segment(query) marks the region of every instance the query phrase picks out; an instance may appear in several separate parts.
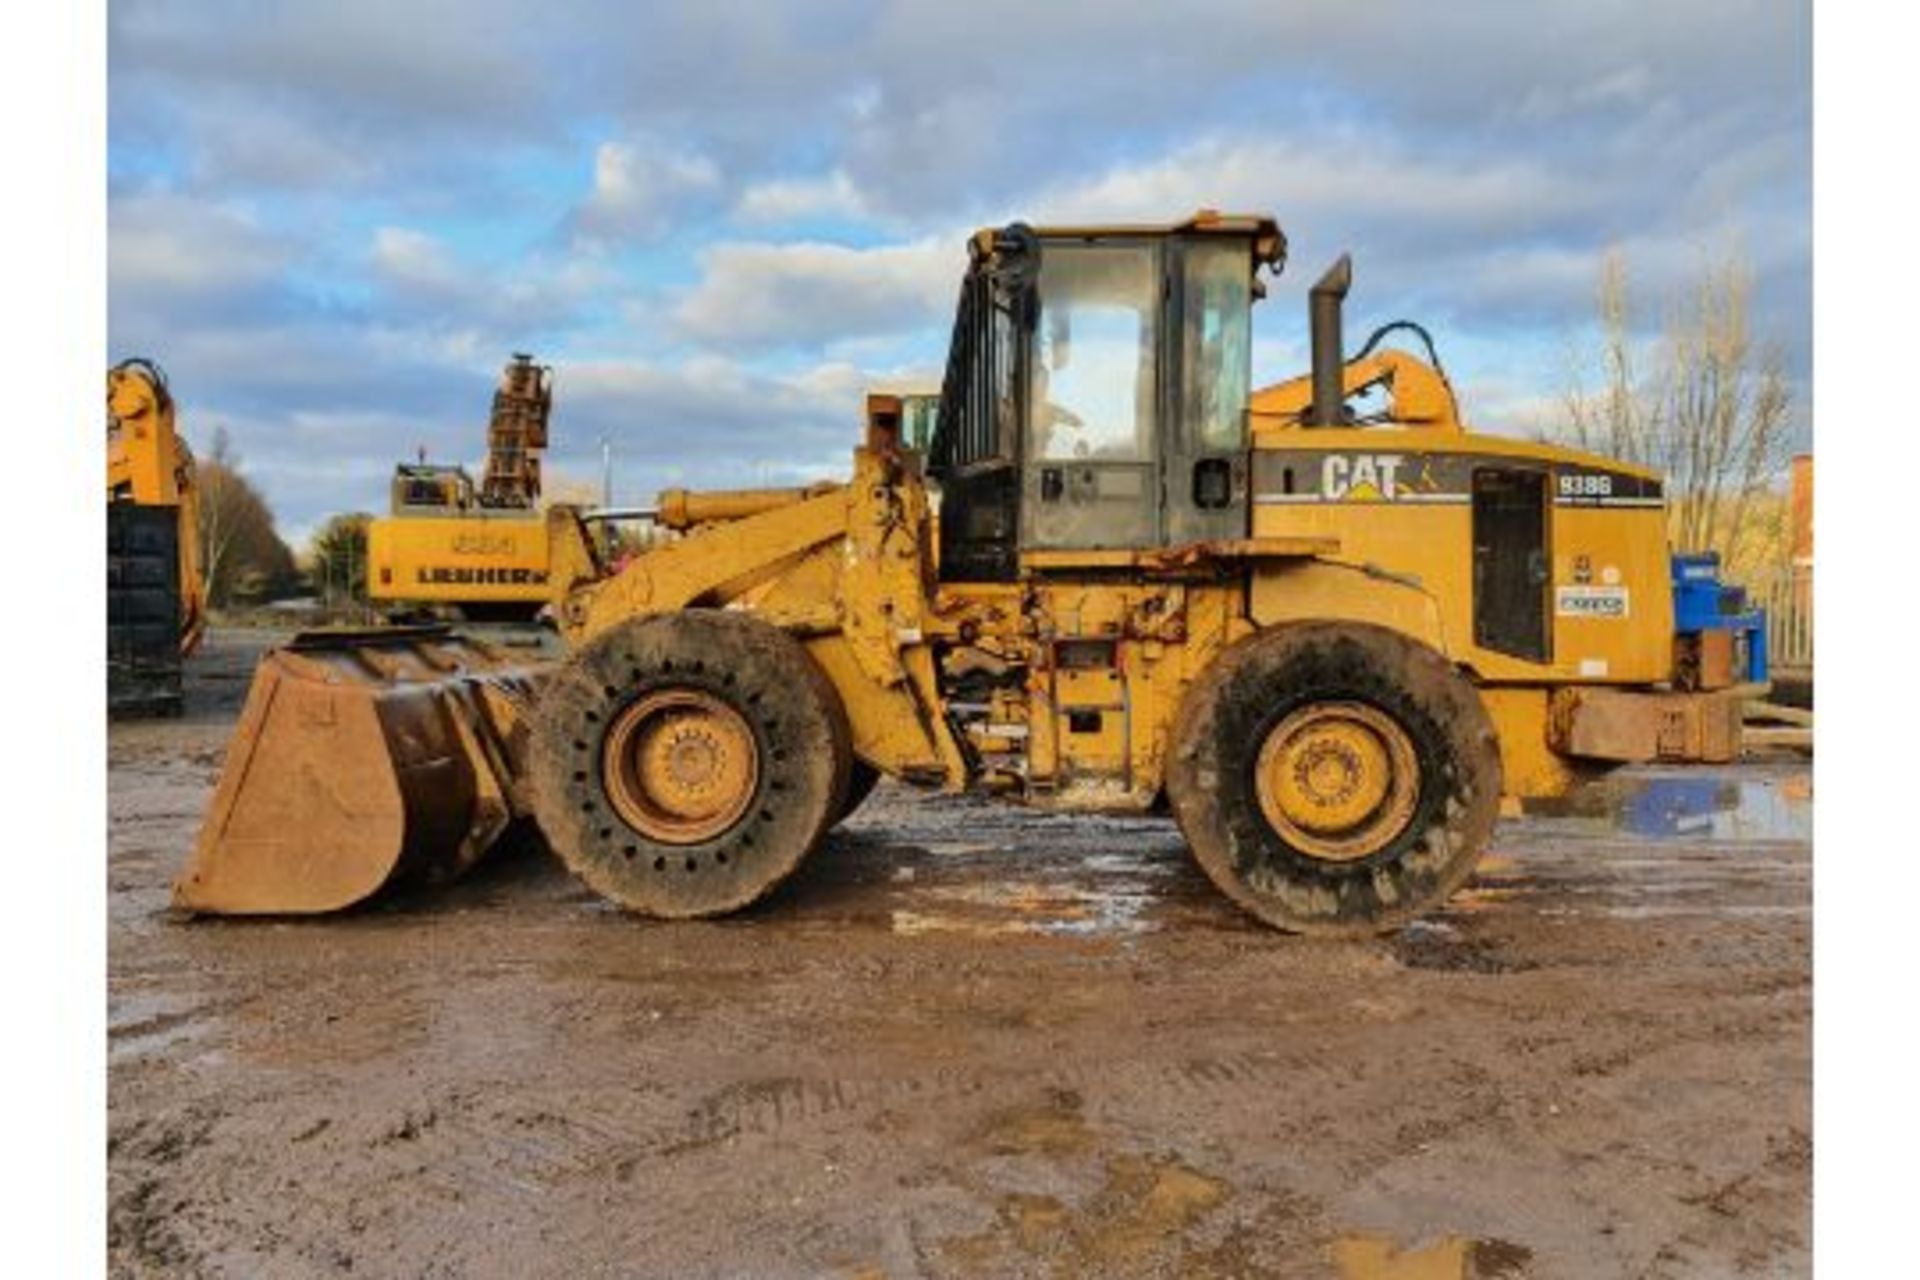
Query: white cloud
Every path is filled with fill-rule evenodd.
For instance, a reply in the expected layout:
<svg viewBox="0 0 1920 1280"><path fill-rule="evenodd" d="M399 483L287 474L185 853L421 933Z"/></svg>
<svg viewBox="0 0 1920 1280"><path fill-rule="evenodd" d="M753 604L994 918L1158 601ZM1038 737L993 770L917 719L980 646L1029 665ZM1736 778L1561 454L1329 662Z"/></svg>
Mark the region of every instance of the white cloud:
<svg viewBox="0 0 1920 1280"><path fill-rule="evenodd" d="M459 285L460 269L443 244L432 235L405 227L383 226L375 231L371 259L376 270L390 279L411 284L442 288Z"/></svg>
<svg viewBox="0 0 1920 1280"><path fill-rule="evenodd" d="M215 294L272 283L287 265L291 255L288 244L240 208L165 192L120 196L111 202L109 213L109 274L115 290L140 295L162 290L175 296Z"/></svg>
<svg viewBox="0 0 1920 1280"><path fill-rule="evenodd" d="M838 339L926 326L951 312L965 261L963 242L958 236L938 236L866 249L812 241L793 243L732 242L715 245L702 255L703 277L680 301L673 314L683 330L697 339L759 345L800 342L819 346Z"/></svg>
<svg viewBox="0 0 1920 1280"><path fill-rule="evenodd" d="M1583 82L1543 84L1531 87L1511 110L1516 119L1534 123L1550 122L1576 113L1634 105L1646 99L1655 84L1652 70L1644 63L1635 63L1599 75Z"/></svg>
<svg viewBox="0 0 1920 1280"><path fill-rule="evenodd" d="M1259 312L1263 376L1301 371L1304 284L1340 248L1357 253L1353 327L1403 314L1432 323L1447 358L1478 340L1515 387L1462 392L1502 416L1554 373L1525 337L1589 314L1595 260L1608 243L1623 243L1650 311L1709 230L1730 222L1750 230L1763 315L1808 368L1809 8L1698 0L1626 16L1587 0L1552 0L1524 25L1491 6L1429 7L1390 23L1368 8L1231 0L1183 22L1146 0L1113 0L1091 26L1077 10L998 0L966 8L909 0L810 15L772 8L744 24L730 6L609 6L592 20L520 0L338 0L322 5L128 3L110 9L110 302L114 344L164 359L196 431L218 413L294 516L379 501L387 469L431 423L450 447L471 447L498 362L523 342L561 367L555 461L597 475L597 432L615 434L623 488L676 471L688 483L746 482L828 462L843 469L860 393L894 370L938 371L971 228L1008 219L1174 219L1202 205L1273 211L1292 237L1295 267ZM886 244L827 244L818 226L845 222ZM690 260L663 263L662 238Z"/></svg>
<svg viewBox="0 0 1920 1280"><path fill-rule="evenodd" d="M575 227L588 240L640 239L656 235L666 228L672 215L687 201L713 195L721 185L721 173L712 159L667 145L605 141L596 148L591 192L574 214Z"/></svg>
<svg viewBox="0 0 1920 1280"><path fill-rule="evenodd" d="M386 307L413 319L430 319L442 330L495 330L508 343L524 342L527 330L573 320L582 308L617 289L618 279L591 253L532 254L512 261L506 269L488 269L458 257L441 238L415 228L386 225L375 230L366 258L381 289Z"/></svg>
<svg viewBox="0 0 1920 1280"><path fill-rule="evenodd" d="M680 483L715 486L796 482L846 475L859 433L861 393L885 378L844 362L825 362L774 375L728 357L705 355L679 361L627 358L563 361L555 366L555 468L591 475L597 467L596 443L603 434L612 439L620 497L643 502L657 488Z"/></svg>
<svg viewBox="0 0 1920 1280"><path fill-rule="evenodd" d="M185 118L178 127L201 143L191 158L191 170L200 185L325 193L365 188L390 179L391 154L344 134L336 122L311 118L278 105L267 109L228 93L209 93L177 104Z"/></svg>
<svg viewBox="0 0 1920 1280"><path fill-rule="evenodd" d="M1411 152L1395 140L1342 131L1305 143L1268 137L1210 137L1172 149L1155 159L1118 165L1092 178L1060 186L1040 195L1036 219L1064 221L1140 218L1164 222L1204 206L1239 212L1274 211L1283 223L1321 216L1346 222L1398 219L1429 229L1471 228L1481 235L1592 208L1602 197L1580 174L1556 171L1536 161L1495 156L1463 156L1445 151Z"/></svg>
<svg viewBox="0 0 1920 1280"><path fill-rule="evenodd" d="M866 217L869 211L866 200L843 170L836 169L824 177L774 180L750 186L743 192L733 212L738 220L749 223L777 223L819 216Z"/></svg>

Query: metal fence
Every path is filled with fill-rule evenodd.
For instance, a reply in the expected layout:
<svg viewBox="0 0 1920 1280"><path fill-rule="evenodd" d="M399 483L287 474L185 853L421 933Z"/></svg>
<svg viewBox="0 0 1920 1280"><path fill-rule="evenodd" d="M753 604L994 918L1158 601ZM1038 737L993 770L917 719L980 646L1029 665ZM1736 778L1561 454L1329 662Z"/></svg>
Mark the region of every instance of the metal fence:
<svg viewBox="0 0 1920 1280"><path fill-rule="evenodd" d="M1777 670L1810 670L1813 664L1813 644L1814 624L1812 566L1807 564L1758 572L1748 575L1744 584L1751 602L1766 609L1770 665Z"/></svg>

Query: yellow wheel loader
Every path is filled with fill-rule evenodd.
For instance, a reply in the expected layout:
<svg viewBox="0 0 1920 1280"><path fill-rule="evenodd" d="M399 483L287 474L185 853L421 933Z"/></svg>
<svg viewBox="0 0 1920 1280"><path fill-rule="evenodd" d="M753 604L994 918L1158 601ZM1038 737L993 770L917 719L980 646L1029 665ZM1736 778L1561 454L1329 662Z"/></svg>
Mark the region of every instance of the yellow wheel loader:
<svg viewBox="0 0 1920 1280"><path fill-rule="evenodd" d="M177 430L174 404L164 375L153 361L135 358L114 365L107 373L108 707L111 715L177 714L181 707L181 661L197 647L204 633L207 586L199 563L198 486L193 456Z"/></svg>
<svg viewBox="0 0 1920 1280"><path fill-rule="evenodd" d="M1472 873L1506 796L1552 795L1619 761L1727 759L1738 747L1738 688L1687 687L1694 636L1676 633L1658 475L1588 454L1464 431L1440 365L1389 349L1344 359L1340 316L1351 273L1344 259L1311 290L1312 373L1256 392L1250 374L1250 309L1284 261L1284 238L1270 218L1203 213L1175 225L995 228L973 236L930 445L906 448L899 397L869 396L850 480L805 489L661 494L656 519L680 535L615 567L602 561L577 512L551 512L553 603L570 655L534 674L449 636L311 637L270 658L255 687L177 902L191 911L281 913L343 908L408 875L458 872L516 817L532 817L557 856L598 893L644 916L693 917L732 911L767 895L881 777L1065 811L1171 811L1206 874L1247 911L1284 930L1333 935L1390 930L1439 905ZM1387 403L1368 421L1348 407L1354 394L1378 387Z"/></svg>

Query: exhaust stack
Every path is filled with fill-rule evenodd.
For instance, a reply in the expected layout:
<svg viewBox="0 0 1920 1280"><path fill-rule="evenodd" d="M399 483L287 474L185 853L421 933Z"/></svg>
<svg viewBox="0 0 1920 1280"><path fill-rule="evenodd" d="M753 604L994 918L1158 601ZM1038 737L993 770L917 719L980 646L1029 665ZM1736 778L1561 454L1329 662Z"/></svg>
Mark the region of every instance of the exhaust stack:
<svg viewBox="0 0 1920 1280"><path fill-rule="evenodd" d="M1344 417L1342 307L1351 284L1352 272L1350 255L1343 253L1312 287L1309 300L1311 354L1312 402L1302 420L1305 426L1343 426Z"/></svg>

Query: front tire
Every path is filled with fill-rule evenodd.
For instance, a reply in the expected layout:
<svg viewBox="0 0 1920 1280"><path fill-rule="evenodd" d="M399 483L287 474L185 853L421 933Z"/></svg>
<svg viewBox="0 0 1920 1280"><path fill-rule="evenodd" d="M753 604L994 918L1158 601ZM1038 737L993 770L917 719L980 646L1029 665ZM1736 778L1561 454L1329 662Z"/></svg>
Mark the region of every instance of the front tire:
<svg viewBox="0 0 1920 1280"><path fill-rule="evenodd" d="M1494 827L1502 784L1501 760L1492 724L1473 686L1442 656L1398 633L1363 623L1294 624L1258 633L1227 650L1187 691L1176 723L1166 788L1177 819L1200 866L1223 891L1263 921L1290 932L1352 937L1394 930L1443 902L1469 877Z"/></svg>
<svg viewBox="0 0 1920 1280"><path fill-rule="evenodd" d="M836 823L844 822L854 814L878 784L881 777L880 770L856 757L852 760L847 789Z"/></svg>
<svg viewBox="0 0 1920 1280"><path fill-rule="evenodd" d="M844 804L852 755L845 715L835 689L800 645L785 633L745 613L688 611L630 621L608 631L569 659L547 684L534 717L531 780L535 813L549 844L569 869L596 891L629 910L666 919L710 916L737 910L769 894L818 843Z"/></svg>

